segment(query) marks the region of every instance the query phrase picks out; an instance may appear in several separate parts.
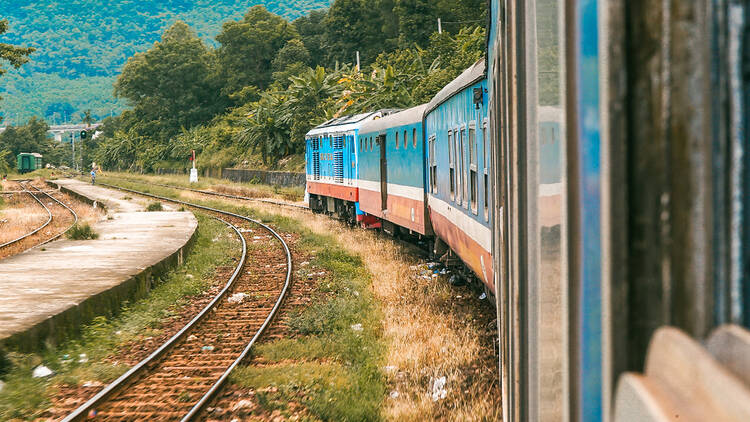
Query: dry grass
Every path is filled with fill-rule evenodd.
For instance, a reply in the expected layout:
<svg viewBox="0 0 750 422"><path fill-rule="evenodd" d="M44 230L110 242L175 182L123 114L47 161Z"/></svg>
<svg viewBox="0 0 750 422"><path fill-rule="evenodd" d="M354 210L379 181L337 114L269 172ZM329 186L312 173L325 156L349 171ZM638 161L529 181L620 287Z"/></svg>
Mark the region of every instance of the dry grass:
<svg viewBox="0 0 750 422"><path fill-rule="evenodd" d="M35 201L29 195L21 193L22 194L13 194L3 195L5 206L0 212L0 244L13 240L25 234L42 225L48 218L47 212ZM20 186L16 183L6 181L2 183L4 191L12 191L21 190Z"/></svg>
<svg viewBox="0 0 750 422"><path fill-rule="evenodd" d="M480 421L501 419L501 400L494 343L497 335L493 307L487 303L478 301L475 293L468 289L451 287L445 280L425 279L421 277L418 259L394 242L371 231L353 230L327 217L313 214L300 210L266 204L226 199L210 199L214 201L254 209L260 212L294 218L314 233L332 236L351 253L361 257L372 277L372 291L380 304L383 317L382 328L387 347L386 360L383 371L387 378L389 392L398 392L397 397L385 397L381 415L387 420L411 421L434 420ZM432 401L433 380L443 376L447 378L447 395L445 399ZM179 198L186 201L207 201L206 195L179 191Z"/></svg>
<svg viewBox="0 0 750 422"><path fill-rule="evenodd" d="M489 304L477 301L474 293L465 288L458 291L443 280L427 280L419 276L419 266L415 271L416 259L394 242L371 231L352 230L326 217L295 210L268 205L253 206L261 211L297 218L313 232L334 235L345 248L362 258L373 277L372 289L382 306L384 337L388 346L385 371L390 391L398 392L398 396L385 399L382 416L388 420L411 421L436 420L467 421L501 420L502 415L497 365L493 342L497 334L494 320L490 315L495 311ZM432 401L433 380L443 376L447 378L447 396L444 400ZM246 202L231 201L238 205L248 206ZM477 314L484 314L485 320L480 319Z"/></svg>
<svg viewBox="0 0 750 422"><path fill-rule="evenodd" d="M4 207L0 211L0 244L17 238L42 225L48 218L47 212L27 194L21 192L20 194L4 195ZM104 216L99 209L94 209L90 206L61 193L55 193L54 196L74 209L82 222L93 224ZM72 220L68 221L68 213L63 220L59 218L59 209L47 196L39 195L40 199L49 207L55 217L48 227L50 232L59 232L71 224ZM6 181L2 183L4 191L16 191L21 190L21 186L15 182ZM49 191L49 187L41 179L33 181L34 186Z"/></svg>

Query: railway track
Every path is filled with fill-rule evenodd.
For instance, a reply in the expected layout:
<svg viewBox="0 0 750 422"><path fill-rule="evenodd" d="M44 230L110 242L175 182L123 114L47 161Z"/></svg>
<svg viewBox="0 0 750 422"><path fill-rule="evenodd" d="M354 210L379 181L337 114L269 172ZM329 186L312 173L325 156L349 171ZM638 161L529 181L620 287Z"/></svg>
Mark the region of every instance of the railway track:
<svg viewBox="0 0 750 422"><path fill-rule="evenodd" d="M287 202L261 198L254 198L222 193L211 191L171 185L148 182L136 179L116 177L119 179L141 184L163 187L178 190L182 190L207 195L232 199L249 201L265 203L269 204L289 207L306 210L310 209L306 206Z"/></svg>
<svg viewBox="0 0 750 422"><path fill-rule="evenodd" d="M39 232L46 227L51 223L53 218L52 213L46 205L36 196L32 192L28 190L24 182L19 182L20 185L23 192L27 193L37 203L45 210L48 216L47 220L41 225L35 228L19 237L1 244L0 245L0 250L16 245L25 240L29 238Z"/></svg>
<svg viewBox="0 0 750 422"><path fill-rule="evenodd" d="M38 188L27 181L20 181L19 184L21 188L20 192L28 194L37 204L43 208L47 215L46 221L42 224L19 237L10 241L0 244L0 256L7 256L17 252L10 250L16 248L23 250L40 246L58 239L62 236L76 224L78 220L78 216L74 210L70 207L50 194ZM51 233L45 229L51 226L56 219L62 219L67 214L71 214L73 223L56 233ZM45 196L52 200L52 209L39 198Z"/></svg>
<svg viewBox="0 0 750 422"><path fill-rule="evenodd" d="M76 212L69 206L63 202L59 200L49 193L38 188L32 184L29 186L36 192L49 198L58 206L64 209L72 215L73 221L69 226L52 237L35 246L40 246L51 242L60 238L78 223L79 218Z"/></svg>
<svg viewBox="0 0 750 422"><path fill-rule="evenodd" d="M222 290L197 316L158 349L65 418L65 422L94 417L98 420L125 421L139 420L186 421L196 418L223 385L231 372L248 354L260 336L265 332L281 306L290 288L292 277L292 261L290 249L283 238L270 227L250 218L221 210L106 184L101 184L108 187L200 210L208 213L226 224L239 236L242 246L242 255L234 271ZM254 255L247 254L250 248Z"/></svg>

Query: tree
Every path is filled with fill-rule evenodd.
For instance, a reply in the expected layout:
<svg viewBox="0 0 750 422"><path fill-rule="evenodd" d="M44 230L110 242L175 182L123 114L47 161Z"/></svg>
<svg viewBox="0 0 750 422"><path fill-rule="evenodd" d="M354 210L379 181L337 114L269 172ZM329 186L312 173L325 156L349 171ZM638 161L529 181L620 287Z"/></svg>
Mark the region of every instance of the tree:
<svg viewBox="0 0 750 422"><path fill-rule="evenodd" d="M88 126L86 127L90 127L93 120L92 116L91 109L87 109L89 110L84 111L83 115L82 122Z"/></svg>
<svg viewBox="0 0 750 422"><path fill-rule="evenodd" d="M288 79L292 76L298 75L307 69L311 59L310 53L300 39L292 39L279 51L272 64L273 76L273 80L283 86L288 84Z"/></svg>
<svg viewBox="0 0 750 422"><path fill-rule="evenodd" d="M325 65L327 55L325 22L328 13L327 10L312 11L308 16L300 17L293 22L302 42L309 53L311 58L310 66L314 68L320 65Z"/></svg>
<svg viewBox="0 0 750 422"><path fill-rule="evenodd" d="M133 106L132 112L122 118L128 129L135 129L142 136L148 136L164 142L182 130L183 126L187 128L206 122L223 110L223 105L216 97L217 85L213 77L212 56L209 50L185 23L178 21L164 33L161 42L155 43L153 48L144 53L139 53L129 59L115 84L115 95L128 99Z"/></svg>
<svg viewBox="0 0 750 422"><path fill-rule="evenodd" d="M0 76L4 75L8 70L2 66L4 62L9 62L11 66L17 69L18 68L29 61L29 55L36 50L33 48L16 47L12 45L4 43L0 43ZM0 35L6 33L10 24L5 18L0 21ZM0 121L2 121L2 117L0 117Z"/></svg>
<svg viewBox="0 0 750 422"><path fill-rule="evenodd" d="M216 53L218 60L220 78L223 84L222 93L230 98L247 87L252 86L264 91L272 81L272 63L278 53L289 41L298 37L296 30L288 21L267 11L263 6L254 6L247 12L242 20L226 22L216 40L222 44ZM239 105L236 99L231 104Z"/></svg>
<svg viewBox="0 0 750 422"><path fill-rule="evenodd" d="M9 62L14 68L18 68L29 61L29 55L36 50L33 48L28 48L16 47L10 44L0 43L0 77L8 71L1 65L3 61ZM0 21L0 35L6 33L10 24L5 18Z"/></svg>

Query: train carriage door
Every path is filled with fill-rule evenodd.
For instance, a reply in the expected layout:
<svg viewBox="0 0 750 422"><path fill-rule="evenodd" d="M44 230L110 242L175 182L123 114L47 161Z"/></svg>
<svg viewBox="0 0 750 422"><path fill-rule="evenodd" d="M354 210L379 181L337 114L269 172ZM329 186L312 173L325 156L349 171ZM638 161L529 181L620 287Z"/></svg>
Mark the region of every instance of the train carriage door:
<svg viewBox="0 0 750 422"><path fill-rule="evenodd" d="M381 190L381 210L387 210L387 200L388 196L387 187L387 163L386 150L387 146L386 139L386 135L379 135L377 139L377 143L379 147L380 151L380 176Z"/></svg>
<svg viewBox="0 0 750 422"><path fill-rule="evenodd" d="M22 172L26 172L31 170L32 168L31 169L30 157L28 156L23 156L22 159L22 169L21 167Z"/></svg>

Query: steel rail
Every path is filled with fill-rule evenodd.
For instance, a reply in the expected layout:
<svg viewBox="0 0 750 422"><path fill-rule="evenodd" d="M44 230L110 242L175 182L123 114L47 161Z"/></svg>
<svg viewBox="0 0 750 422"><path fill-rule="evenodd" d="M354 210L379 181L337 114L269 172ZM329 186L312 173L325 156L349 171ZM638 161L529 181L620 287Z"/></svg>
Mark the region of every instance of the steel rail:
<svg viewBox="0 0 750 422"><path fill-rule="evenodd" d="M74 219L73 223L69 227L52 238L36 246L37 247L51 242L58 239L74 227L78 222L79 218L76 212L70 207L61 201L54 197L48 193L32 185L30 186L37 191L45 195L65 208L71 213Z"/></svg>
<svg viewBox="0 0 750 422"><path fill-rule="evenodd" d="M289 247L280 235L270 227L257 220L241 215L222 210L143 192L104 183L98 183L100 185L139 195L148 197L237 218L256 224L271 233L280 242L284 249L287 261L287 272L284 286L273 308L264 322L240 355L191 409L187 415L183 417L182 421L192 420L212 398L225 382L231 372L247 355L259 337L265 332L281 306L290 288L292 276L292 259ZM234 229L242 241L243 249L242 259L226 286L195 318L156 351L138 364L64 419L63 422L70 422L81 418L139 372L148 364L161 357L211 310L215 307L231 288L245 263L247 255L247 244L239 229L230 223L220 218L215 217Z"/></svg>
<svg viewBox="0 0 750 422"><path fill-rule="evenodd" d="M254 198L216 192L185 187L142 181L143 180L114 176L108 176L114 178L147 185L157 186L179 190L184 190L209 195L233 199L265 203L274 205L291 207L306 210L311 210L307 206L261 198Z"/></svg>
<svg viewBox="0 0 750 422"><path fill-rule="evenodd" d="M20 183L24 191L29 194L32 198L44 208L48 215L48 219L44 224L32 231L18 238L2 244L0 244L0 248L6 247L21 241L35 234L50 224L53 218L51 211L47 207L44 203L40 200L30 191L26 187L23 183Z"/></svg>

